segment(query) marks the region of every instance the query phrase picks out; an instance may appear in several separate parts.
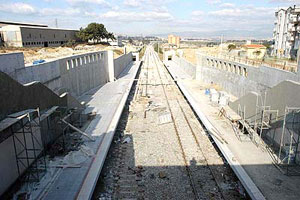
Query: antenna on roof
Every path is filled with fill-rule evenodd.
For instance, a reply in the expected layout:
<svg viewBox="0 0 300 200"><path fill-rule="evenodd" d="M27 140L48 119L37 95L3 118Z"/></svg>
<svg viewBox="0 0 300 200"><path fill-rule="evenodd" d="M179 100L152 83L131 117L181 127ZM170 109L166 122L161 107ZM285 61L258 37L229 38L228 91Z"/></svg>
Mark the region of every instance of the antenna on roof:
<svg viewBox="0 0 300 200"><path fill-rule="evenodd" d="M55 20L55 27L58 28L58 21L56 17Z"/></svg>

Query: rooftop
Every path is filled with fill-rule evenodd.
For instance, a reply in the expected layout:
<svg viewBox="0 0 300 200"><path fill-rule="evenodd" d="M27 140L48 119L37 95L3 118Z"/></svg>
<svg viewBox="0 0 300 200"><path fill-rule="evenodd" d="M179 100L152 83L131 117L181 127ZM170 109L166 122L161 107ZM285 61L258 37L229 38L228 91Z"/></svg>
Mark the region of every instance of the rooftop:
<svg viewBox="0 0 300 200"><path fill-rule="evenodd" d="M40 27L48 27L48 25L44 24L29 23L25 22L21 22L5 21L0 21L0 27L8 25L14 25L25 26Z"/></svg>
<svg viewBox="0 0 300 200"><path fill-rule="evenodd" d="M257 44L249 44L247 45L243 45L243 47L250 48L267 48L263 45Z"/></svg>

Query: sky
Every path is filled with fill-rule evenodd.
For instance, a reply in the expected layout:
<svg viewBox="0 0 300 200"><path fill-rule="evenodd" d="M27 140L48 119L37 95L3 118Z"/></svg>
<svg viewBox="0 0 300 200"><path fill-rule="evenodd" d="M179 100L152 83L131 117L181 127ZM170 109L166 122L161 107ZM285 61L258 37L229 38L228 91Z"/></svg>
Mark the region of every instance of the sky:
<svg viewBox="0 0 300 200"><path fill-rule="evenodd" d="M295 5L300 5L300 0L35 0L29 1L7 0L0 0L0 20L48 24L51 28L55 26L55 19L57 19L59 28L67 28L78 29L92 22L102 23L107 27L108 31L118 34L137 35L152 35L163 36L170 33L174 33L181 36L214 37L222 35L229 38L250 38L267 39L272 37L272 32L274 27L275 11L282 7L286 7Z"/></svg>

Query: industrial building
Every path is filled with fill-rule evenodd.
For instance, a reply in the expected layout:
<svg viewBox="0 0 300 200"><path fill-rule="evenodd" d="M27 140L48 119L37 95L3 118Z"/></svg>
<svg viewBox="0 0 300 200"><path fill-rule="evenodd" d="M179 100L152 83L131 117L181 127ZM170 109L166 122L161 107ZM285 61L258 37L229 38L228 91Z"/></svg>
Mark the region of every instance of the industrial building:
<svg viewBox="0 0 300 200"><path fill-rule="evenodd" d="M56 28L51 28L46 25L32 24L19 23L11 22L0 22L0 31L2 40L5 46L16 47L42 47L55 46L59 46L66 43L71 40L77 40L76 37L77 30L62 29Z"/></svg>
<svg viewBox="0 0 300 200"><path fill-rule="evenodd" d="M178 36L172 35L168 35L168 44L176 45L178 48L180 45L180 37Z"/></svg>
<svg viewBox="0 0 300 200"><path fill-rule="evenodd" d="M287 9L282 9L278 10L275 14L276 18L275 22L275 27L273 32L274 46L273 50L272 55L281 58L291 58L296 59L299 46L300 20L300 7L293 6L295 7L290 7Z"/></svg>

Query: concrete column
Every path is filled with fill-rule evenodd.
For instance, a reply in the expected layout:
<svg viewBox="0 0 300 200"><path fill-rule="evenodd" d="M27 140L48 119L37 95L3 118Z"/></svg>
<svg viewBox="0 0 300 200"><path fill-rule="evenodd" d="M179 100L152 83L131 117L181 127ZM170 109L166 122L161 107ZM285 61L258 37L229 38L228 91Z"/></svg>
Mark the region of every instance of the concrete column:
<svg viewBox="0 0 300 200"><path fill-rule="evenodd" d="M114 70L114 62L113 51L109 50L108 52L107 50L107 68L108 78L108 82L114 82L115 75Z"/></svg>

